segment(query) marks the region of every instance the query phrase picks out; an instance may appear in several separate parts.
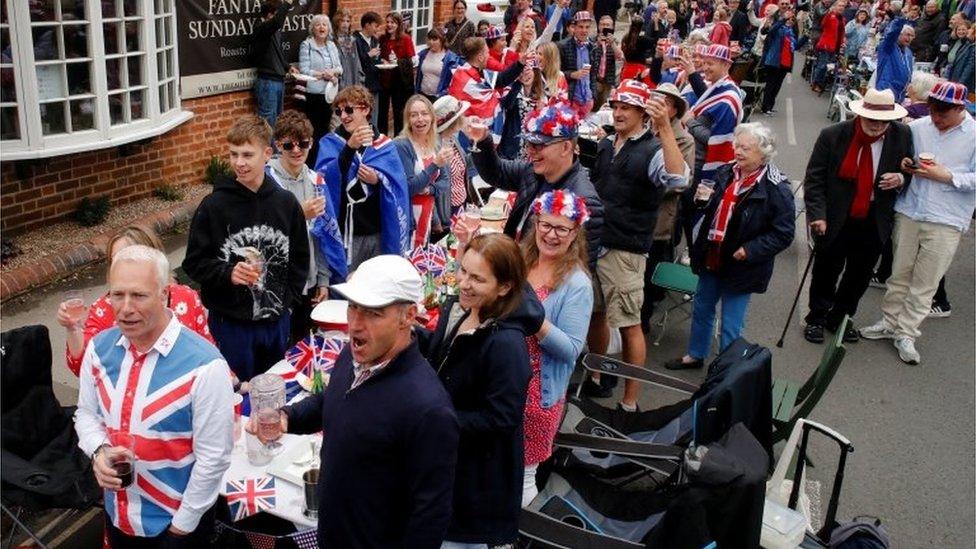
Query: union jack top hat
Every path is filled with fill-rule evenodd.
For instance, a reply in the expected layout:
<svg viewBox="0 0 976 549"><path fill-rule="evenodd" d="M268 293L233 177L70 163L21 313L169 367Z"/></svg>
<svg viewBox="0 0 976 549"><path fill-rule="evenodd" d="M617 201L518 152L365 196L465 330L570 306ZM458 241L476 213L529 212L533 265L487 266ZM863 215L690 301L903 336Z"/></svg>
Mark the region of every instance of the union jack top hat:
<svg viewBox="0 0 976 549"><path fill-rule="evenodd" d="M624 80L612 91L608 101L612 104L616 102L622 103L644 109L651 95L651 91L649 87L642 82L631 79Z"/></svg>
<svg viewBox="0 0 976 549"><path fill-rule="evenodd" d="M665 58L676 59L681 56L681 52L680 47L676 45L673 45L668 47L665 54Z"/></svg>
<svg viewBox="0 0 976 549"><path fill-rule="evenodd" d="M966 96L968 91L965 85L959 83L947 81L941 81L936 83L929 95L929 99L931 99L950 104L964 106Z"/></svg>
<svg viewBox="0 0 976 549"><path fill-rule="evenodd" d="M709 57L721 60L730 63L732 62L730 51L728 47L718 44L713 44L708 46L700 53L704 57Z"/></svg>
<svg viewBox="0 0 976 549"><path fill-rule="evenodd" d="M589 11L583 10L576 13L573 18L573 22L578 22L593 21L594 19L592 14Z"/></svg>
<svg viewBox="0 0 976 549"><path fill-rule="evenodd" d="M484 39L487 41L505 37L505 31L501 27L495 26L489 26L488 30L487 28Z"/></svg>
<svg viewBox="0 0 976 549"><path fill-rule="evenodd" d="M576 138L578 134L579 119L575 111L564 101L534 110L527 115L524 124L524 133L520 136L527 142L538 145L545 145L553 142Z"/></svg>

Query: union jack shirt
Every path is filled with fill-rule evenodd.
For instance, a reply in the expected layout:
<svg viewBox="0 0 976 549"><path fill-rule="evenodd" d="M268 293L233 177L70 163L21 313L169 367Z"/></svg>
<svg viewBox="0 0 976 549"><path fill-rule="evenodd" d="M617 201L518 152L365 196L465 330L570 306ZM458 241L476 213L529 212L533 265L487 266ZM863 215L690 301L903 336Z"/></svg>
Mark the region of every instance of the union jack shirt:
<svg viewBox="0 0 976 549"><path fill-rule="evenodd" d="M163 333L146 353L140 353L116 327L100 332L88 345L82 362L78 405L75 422L80 448L88 455L107 442L110 433L123 432L133 434L135 442L134 480L126 489L104 491L105 511L114 526L130 536L149 537L158 535L170 526L189 532L195 530L202 514L212 506L217 497L222 476L229 465L233 441L233 393L229 368L217 349L202 337L181 324L172 314Z"/></svg>
<svg viewBox="0 0 976 549"><path fill-rule="evenodd" d="M742 119L743 114L742 103L742 90L729 78L727 77L711 85L694 104L691 109L692 115L696 118L706 113L712 121L711 132L707 145L701 177L705 179L713 179L716 170L721 166L734 160L733 139L735 129Z"/></svg>

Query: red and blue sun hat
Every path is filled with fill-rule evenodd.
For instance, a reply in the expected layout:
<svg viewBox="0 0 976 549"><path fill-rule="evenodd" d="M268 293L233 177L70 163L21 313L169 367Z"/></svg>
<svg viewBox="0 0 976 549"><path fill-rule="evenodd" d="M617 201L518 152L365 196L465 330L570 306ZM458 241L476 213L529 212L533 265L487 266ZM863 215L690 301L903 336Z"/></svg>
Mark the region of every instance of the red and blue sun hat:
<svg viewBox="0 0 976 549"><path fill-rule="evenodd" d="M651 96L651 90L645 83L632 79L624 80L612 91L608 101L612 105L614 103L621 103L644 109Z"/></svg>
<svg viewBox="0 0 976 549"><path fill-rule="evenodd" d="M503 28L496 26L489 26L485 34L484 39L487 41L505 37L506 35L505 31Z"/></svg>
<svg viewBox="0 0 976 549"><path fill-rule="evenodd" d="M704 57L708 57L718 59L730 63L732 62L730 51L728 47L718 44L714 44L707 46L701 54Z"/></svg>
<svg viewBox="0 0 976 549"><path fill-rule="evenodd" d="M929 95L929 99L937 100L944 103L963 106L965 105L965 101L968 91L965 85L959 83L947 81L941 81L936 83Z"/></svg>
<svg viewBox="0 0 976 549"><path fill-rule="evenodd" d="M577 227L589 220L589 213L584 198L569 191L563 190L555 190L543 194L534 200L532 210L535 215L546 214L561 216L573 221Z"/></svg>
<svg viewBox="0 0 976 549"><path fill-rule="evenodd" d="M527 115L523 127L521 138L529 143L537 145L544 145L559 141L576 138L578 134L579 118L574 110L565 101L533 110Z"/></svg>

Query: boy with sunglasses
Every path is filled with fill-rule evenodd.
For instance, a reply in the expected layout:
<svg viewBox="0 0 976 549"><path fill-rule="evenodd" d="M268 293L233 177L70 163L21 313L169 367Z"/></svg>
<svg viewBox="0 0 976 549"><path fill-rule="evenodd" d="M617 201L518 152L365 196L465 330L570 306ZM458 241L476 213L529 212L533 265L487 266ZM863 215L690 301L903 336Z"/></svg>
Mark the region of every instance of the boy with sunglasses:
<svg viewBox="0 0 976 549"><path fill-rule="evenodd" d="M212 193L201 202L191 223L183 269L200 287L201 299L210 312L209 325L214 341L240 381L248 381L281 359L288 344L291 311L304 293L310 263L308 233L302 206L293 194L285 190L265 171L272 154L271 142L272 130L266 121L254 115L240 117L227 134L230 161L235 176L218 176Z"/></svg>
<svg viewBox="0 0 976 549"><path fill-rule="evenodd" d="M294 110L286 110L278 119L275 125L273 140L279 153L267 164L267 172L275 182L295 196L301 205L307 227L311 231L313 224L320 216L332 217L326 206L326 196L324 178L305 165L312 147L313 127L306 115ZM319 242L309 233L310 257L309 271L301 300L292 313L291 326L292 339L296 340L307 334L311 323L310 318L311 308L326 297L330 274L330 266Z"/></svg>

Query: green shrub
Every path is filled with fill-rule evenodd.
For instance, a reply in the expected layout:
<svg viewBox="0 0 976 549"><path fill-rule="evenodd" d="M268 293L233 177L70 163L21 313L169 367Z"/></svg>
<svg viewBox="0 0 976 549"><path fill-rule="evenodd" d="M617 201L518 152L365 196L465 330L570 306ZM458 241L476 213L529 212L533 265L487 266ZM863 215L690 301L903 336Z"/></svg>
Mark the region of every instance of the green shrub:
<svg viewBox="0 0 976 549"><path fill-rule="evenodd" d="M75 218L77 222L84 226L89 227L97 225L103 222L107 217L111 208L110 196L106 195L96 197L84 197L80 202L75 212Z"/></svg>
<svg viewBox="0 0 976 549"><path fill-rule="evenodd" d="M234 173L233 169L227 160L217 155L211 157L206 169L205 176L205 181L212 186L215 182L218 176L223 175L233 177Z"/></svg>
<svg viewBox="0 0 976 549"><path fill-rule="evenodd" d="M152 191L152 195L165 201L175 202L180 200L184 197L184 193L182 189L174 185L163 183L158 186Z"/></svg>

